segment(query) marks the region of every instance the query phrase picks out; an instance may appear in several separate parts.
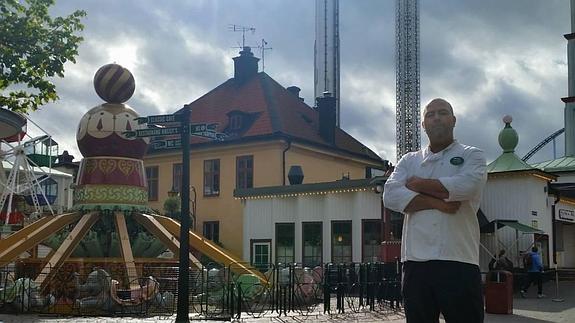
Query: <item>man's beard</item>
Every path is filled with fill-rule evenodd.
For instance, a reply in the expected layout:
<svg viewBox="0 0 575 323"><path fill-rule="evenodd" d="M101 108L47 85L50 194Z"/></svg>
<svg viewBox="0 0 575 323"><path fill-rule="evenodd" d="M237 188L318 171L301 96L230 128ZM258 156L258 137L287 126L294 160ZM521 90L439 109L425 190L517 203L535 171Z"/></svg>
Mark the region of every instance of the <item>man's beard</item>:
<svg viewBox="0 0 575 323"><path fill-rule="evenodd" d="M453 129L448 126L444 125L437 125L425 128L425 131L430 141L441 140L447 139L451 137L452 130Z"/></svg>

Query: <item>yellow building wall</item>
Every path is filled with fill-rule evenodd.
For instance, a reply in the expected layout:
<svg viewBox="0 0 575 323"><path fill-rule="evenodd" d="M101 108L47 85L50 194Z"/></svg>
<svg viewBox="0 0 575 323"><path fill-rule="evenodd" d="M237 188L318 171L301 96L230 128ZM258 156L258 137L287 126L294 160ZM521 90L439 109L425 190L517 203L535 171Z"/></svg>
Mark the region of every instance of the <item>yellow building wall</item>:
<svg viewBox="0 0 575 323"><path fill-rule="evenodd" d="M253 155L254 163L254 187L281 185L281 143L275 143L244 145L214 149L192 150L191 154L190 165L191 186L196 189L196 206L197 222L195 231L201 234L203 230L203 222L208 221L219 221L219 239L223 246L240 258L242 254L242 230L243 226L241 201L234 199L233 194L236 184L236 156ZM150 201L149 206L163 214L163 203L168 196L168 192L172 189L173 164L181 163L181 155L176 154L158 156L150 155L145 157L144 163L146 167L151 166L158 166L159 170L158 193L158 201ZM204 197L203 190L203 170L204 160L220 159L220 195Z"/></svg>
<svg viewBox="0 0 575 323"><path fill-rule="evenodd" d="M282 156L287 144L281 140L273 142L246 144L215 148L210 148L191 151L191 186L195 187L197 195L197 217L196 232L201 234L204 221L219 221L219 238L224 247L238 257L242 258L243 224L243 208L240 200L234 199L233 194L236 183L236 156L253 155L254 165L254 187L277 186L282 185ZM301 165L304 173L304 183L310 183L332 181L340 179L349 173L351 179L365 178L366 163L335 155L329 152L292 144L286 154L285 183L289 185L287 174L291 165ZM172 187L172 173L173 165L181 162L181 156L178 152L159 156L151 155L146 156L144 160L145 167L158 166L159 170L158 193L158 201L150 201L149 206L163 214L163 203ZM220 196L203 197L203 168L204 160L220 159Z"/></svg>
<svg viewBox="0 0 575 323"><path fill-rule="evenodd" d="M304 175L303 184L333 181L338 180L345 176L349 175L349 179L360 179L365 178L367 164L363 161L356 160L329 152L297 145L292 145L286 156L286 186L290 183L287 177L291 165L297 165L301 166Z"/></svg>

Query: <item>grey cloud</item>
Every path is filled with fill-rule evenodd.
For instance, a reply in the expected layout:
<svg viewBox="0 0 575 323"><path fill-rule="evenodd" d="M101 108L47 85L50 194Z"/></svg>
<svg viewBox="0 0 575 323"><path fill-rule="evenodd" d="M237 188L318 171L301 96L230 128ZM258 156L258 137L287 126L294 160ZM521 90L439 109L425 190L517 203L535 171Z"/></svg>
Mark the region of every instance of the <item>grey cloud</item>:
<svg viewBox="0 0 575 323"><path fill-rule="evenodd" d="M127 103L143 115L175 110L182 104L192 101L234 75L224 61L237 55L241 34L228 31L226 26L233 24L256 27L256 33L246 33L246 43L256 47L263 37L273 49L265 53L266 72L284 86L295 84L300 87L306 103L313 106L313 84L314 2L308 0L286 1L141 1L87 0L83 1L57 1L53 12L61 15L83 8L88 14L78 64L66 66L66 79L56 80L61 100L30 115L39 124L58 135L59 142L75 144L75 132L77 123L86 110L102 102L93 91L91 80L98 67L108 62L105 45L131 39L142 43L137 54L142 64L133 71L137 83L135 96ZM500 118L505 114L513 114L513 125L521 135L517 155L522 155L563 124L563 105L559 99L567 94L567 75L548 75L549 71L566 71L566 42L562 35L570 32L568 1L510 0L506 1L421 0L421 89L422 105L431 96L456 97L467 113L459 115L456 133L462 142L482 147L492 160L500 153L497 136L503 125ZM361 76L365 85L380 82L382 92L395 90L394 43L394 1L364 0L340 0L341 72ZM361 98L366 92L342 79L342 124L345 130L389 160L395 162L395 107L386 102L365 101L353 102L351 98ZM514 60L522 74L494 80L486 69L498 55ZM545 75L520 59L521 55L536 49L544 51L552 57L549 62L538 62ZM220 52L219 56L192 51L184 43L190 39ZM479 55L459 57L453 49L462 44L469 46L470 52ZM483 97L473 96L488 81L498 85ZM157 106L146 93L156 92L165 106ZM521 81L537 84L536 90L522 88ZM552 158L547 146L536 158ZM259 50L253 49L257 57L261 56Z"/></svg>

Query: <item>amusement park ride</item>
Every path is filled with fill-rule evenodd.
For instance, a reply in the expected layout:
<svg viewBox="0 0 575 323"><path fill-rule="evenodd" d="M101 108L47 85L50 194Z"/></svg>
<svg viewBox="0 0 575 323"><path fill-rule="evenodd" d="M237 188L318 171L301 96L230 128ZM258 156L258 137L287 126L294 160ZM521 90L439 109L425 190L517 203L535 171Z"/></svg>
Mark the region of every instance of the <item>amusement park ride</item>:
<svg viewBox="0 0 575 323"><path fill-rule="evenodd" d="M4 165L0 169L0 211L0 219L5 225L20 224L25 220L36 219L46 210L49 214L54 215L52 207L56 199L57 184L51 177L52 167L58 154L57 143L47 134L23 141L26 137L27 119L23 117L20 122L24 124L19 132L9 137L2 138L1 144L8 149L2 151L2 158L3 164L9 165L10 169L8 177L6 177ZM5 110L1 110L2 114L7 115ZM23 206L24 202L29 206Z"/></svg>
<svg viewBox="0 0 575 323"><path fill-rule="evenodd" d="M161 267L178 267L178 258L157 258L168 249L178 256L180 249L180 223L171 218L155 214L147 205L147 185L143 161L149 142L148 138L126 136L130 132L148 128L147 124L138 123L138 113L124 103L134 94L135 82L131 72L116 64L109 64L100 68L94 76L94 85L97 93L105 102L91 109L82 117L77 130L77 144L84 158L81 162L74 188L73 212L56 215L49 206L50 197L41 189L43 177L32 176L30 158L25 155L26 145L19 142L26 119L20 115L0 108L0 136L6 142L13 143L10 151L16 161L7 179L0 179L5 183L0 205L8 210L4 220L9 223L14 205L12 197L27 192L41 217L23 228L0 240L0 268L14 264L16 268L27 268L26 272L34 272L28 277L41 292L52 285L55 277L72 277L73 273L97 275L93 268L105 268L113 280L114 286L142 292L144 288L150 288L150 284L141 282L143 264ZM262 274L200 235L189 230L188 235L190 249L189 260L194 266L203 266L197 258L198 253L226 266L239 275L246 274L260 280L264 279ZM38 245L48 246L53 250L45 257L41 257L34 251ZM49 138L40 142L49 150L53 145L53 141ZM43 212L42 204L47 204L48 213ZM30 257L22 258L23 254L30 253ZM27 145L37 144L38 140ZM25 181L21 180L23 173Z"/></svg>

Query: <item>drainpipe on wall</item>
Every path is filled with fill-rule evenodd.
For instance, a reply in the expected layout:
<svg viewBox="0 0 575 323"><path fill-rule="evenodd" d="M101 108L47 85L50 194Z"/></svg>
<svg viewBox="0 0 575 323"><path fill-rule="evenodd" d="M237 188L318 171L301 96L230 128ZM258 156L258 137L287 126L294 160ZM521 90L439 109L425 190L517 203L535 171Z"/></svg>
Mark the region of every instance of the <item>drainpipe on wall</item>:
<svg viewBox="0 0 575 323"><path fill-rule="evenodd" d="M286 153L291 147L291 139L287 139L286 141L287 143L287 147L283 150L282 155L282 175L283 173L282 181L282 185L285 186L286 184Z"/></svg>

